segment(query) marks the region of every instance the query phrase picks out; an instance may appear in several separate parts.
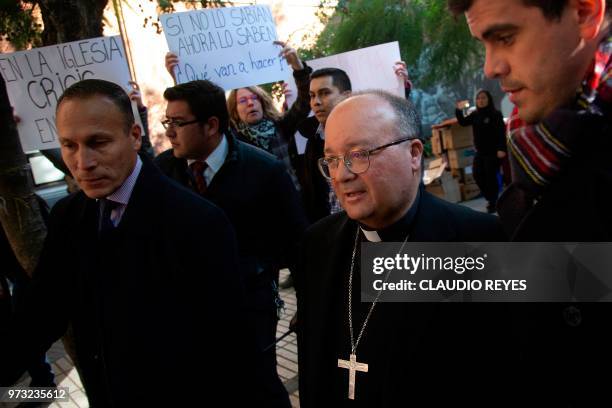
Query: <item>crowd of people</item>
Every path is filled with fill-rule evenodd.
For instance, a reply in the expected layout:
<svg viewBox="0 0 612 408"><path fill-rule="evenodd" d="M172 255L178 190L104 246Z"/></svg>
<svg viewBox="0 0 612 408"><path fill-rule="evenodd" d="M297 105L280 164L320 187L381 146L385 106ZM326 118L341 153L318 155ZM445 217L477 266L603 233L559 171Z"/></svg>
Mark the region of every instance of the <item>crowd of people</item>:
<svg viewBox="0 0 612 408"><path fill-rule="evenodd" d="M281 301L278 289L279 268L290 268L296 287L300 406L305 407L381 407L457 405L538 405L589 406L607 396L598 368L612 363L610 304L484 304L361 302L361 242L399 242L612 241L612 217L606 206L612 199L612 120L612 59L611 12L610 1L447 0L453 14L465 14L470 31L485 46L485 75L498 80L516 108L506 127L487 90L476 92L476 110L466 116L461 102L455 112L460 125L473 127L475 147L474 176L488 203L490 215L441 200L426 191L422 182L424 141L418 114L409 99L412 86L404 62L392 67L405 85L405 98L379 90L353 92L349 76L336 66L313 71L287 43L278 42L298 87L297 100L281 114L261 87L233 89L227 98L223 89L206 79L183 83L165 89L166 118L162 123L172 147L153 158L147 145L143 150L143 129L135 123L129 99L139 97L106 80L88 79L68 87L57 103L56 120L63 163L81 189L55 204L48 219L48 235L36 269L7 325L0 328L0 386L12 386L25 371L44 364L44 352L71 327L74 333L76 362L91 406L204 405L290 407L289 397L276 371L275 336ZM500 160L509 159L514 182L499 196L497 176ZM298 154L295 137L298 130L307 140L304 154ZM171 75L178 56L168 53L165 63Z"/></svg>

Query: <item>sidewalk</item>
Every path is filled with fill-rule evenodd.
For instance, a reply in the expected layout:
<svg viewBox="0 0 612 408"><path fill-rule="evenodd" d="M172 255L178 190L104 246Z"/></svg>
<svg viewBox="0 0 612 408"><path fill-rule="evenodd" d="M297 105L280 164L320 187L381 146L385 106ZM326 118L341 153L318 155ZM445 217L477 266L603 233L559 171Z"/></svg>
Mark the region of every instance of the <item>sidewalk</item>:
<svg viewBox="0 0 612 408"><path fill-rule="evenodd" d="M71 408L88 408L89 404L79 377L72 361L65 351L62 342L58 340L46 354L56 376L56 382L59 387L68 387L70 402L57 402L47 406L54 408L60 407ZM292 407L299 407L298 395L297 364L297 340L294 332L277 344L277 370L290 395ZM285 303L285 311L278 325L277 338L288 330L290 321L297 309L294 287L289 289L281 289L281 295ZM0 403L0 408L15 408L19 404L9 403ZM29 377L25 376L17 386L26 387L29 383ZM280 281L284 280L288 274L288 270L282 270Z"/></svg>

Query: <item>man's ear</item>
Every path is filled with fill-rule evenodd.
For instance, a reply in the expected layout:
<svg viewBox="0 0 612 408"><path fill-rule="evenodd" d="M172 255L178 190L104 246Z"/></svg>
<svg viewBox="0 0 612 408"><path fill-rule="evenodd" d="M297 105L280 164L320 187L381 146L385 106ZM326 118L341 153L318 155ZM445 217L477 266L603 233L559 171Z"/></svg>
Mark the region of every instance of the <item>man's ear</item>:
<svg viewBox="0 0 612 408"><path fill-rule="evenodd" d="M213 135L219 133L219 127L220 127L218 118L214 116L213 116L208 119L206 123L208 124L209 128L209 135Z"/></svg>
<svg viewBox="0 0 612 408"><path fill-rule="evenodd" d="M421 166L422 158L424 147L422 142L420 139L416 139L411 142L410 150L411 148L411 165L414 170L418 170Z"/></svg>
<svg viewBox="0 0 612 408"><path fill-rule="evenodd" d="M599 35L605 16L606 12L605 8L606 0L571 0L569 7L572 7L577 12L579 28L581 36L586 41L595 39Z"/></svg>
<svg viewBox="0 0 612 408"><path fill-rule="evenodd" d="M142 130L140 126L136 123L134 123L131 127L129 134L129 137L132 138L132 145L135 151L139 151L141 147L142 141Z"/></svg>

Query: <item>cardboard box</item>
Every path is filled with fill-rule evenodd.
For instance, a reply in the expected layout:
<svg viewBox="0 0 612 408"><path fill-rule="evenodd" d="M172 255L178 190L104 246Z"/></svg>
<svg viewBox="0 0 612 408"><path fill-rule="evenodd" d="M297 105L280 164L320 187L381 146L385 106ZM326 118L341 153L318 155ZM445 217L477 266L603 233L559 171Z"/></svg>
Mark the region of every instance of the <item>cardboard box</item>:
<svg viewBox="0 0 612 408"><path fill-rule="evenodd" d="M457 169L451 169L451 172L452 176L458 179L460 183L466 184L470 184L475 183L475 180L473 176L473 166L466 166L468 167Z"/></svg>
<svg viewBox="0 0 612 408"><path fill-rule="evenodd" d="M443 153L442 136L441 137L442 132L440 130L434 129L433 131L432 129L431 143L432 149L432 153L436 155L440 155Z"/></svg>
<svg viewBox="0 0 612 408"><path fill-rule="evenodd" d="M460 188L462 200L465 201L471 200L475 198L479 195L480 195L480 190L478 186L474 183L471 183L467 184L461 184Z"/></svg>
<svg viewBox="0 0 612 408"><path fill-rule="evenodd" d="M468 147L460 149L447 151L448 157L448 161L451 169L460 169L465 168L473 164L473 159L475 155L476 151L473 147Z"/></svg>
<svg viewBox="0 0 612 408"><path fill-rule="evenodd" d="M427 191L436 196L447 201L455 203L461 201L461 194L458 181L452 177L450 171L446 171L446 163L444 159L439 158L427 162L425 167L423 180Z"/></svg>
<svg viewBox="0 0 612 408"><path fill-rule="evenodd" d="M444 149L448 150L453 149L459 149L467 147L473 146L473 135L471 126L467 127L463 127L458 124L453 124L448 127L442 129L442 133L443 143Z"/></svg>

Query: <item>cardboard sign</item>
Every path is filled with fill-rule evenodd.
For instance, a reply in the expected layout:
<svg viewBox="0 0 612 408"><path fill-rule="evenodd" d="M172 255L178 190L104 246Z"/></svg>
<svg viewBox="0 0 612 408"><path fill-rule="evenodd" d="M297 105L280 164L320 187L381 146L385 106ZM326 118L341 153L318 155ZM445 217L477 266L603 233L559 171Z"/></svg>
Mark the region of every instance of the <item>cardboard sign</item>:
<svg viewBox="0 0 612 408"><path fill-rule="evenodd" d="M81 80L94 78L107 80L118 84L128 92L131 88L129 84L130 76L124 49L120 36L88 39L0 55L0 72L5 81L10 101L20 119L18 130L23 151L28 152L59 147L57 131L55 124L55 110L57 101L67 87Z"/></svg>
<svg viewBox="0 0 612 408"><path fill-rule="evenodd" d="M284 58L279 56L282 47L272 44L277 38L274 18L269 6L258 5L253 6L204 9L161 15L160 18L169 49L179 57L179 63L175 68L175 76L178 84L198 79L211 81L227 90L254 85L268 83L286 79L291 71Z"/></svg>
<svg viewBox="0 0 612 408"><path fill-rule="evenodd" d="M404 85L401 79L394 72L394 64L401 60L399 46L397 41L338 54L331 56L307 61L307 64L315 70L323 68L338 68L344 70L350 78L353 91L372 89L378 89L385 90L403 98L405 94ZM292 76L287 81L292 92L288 102L290 106L297 96L297 88Z"/></svg>

